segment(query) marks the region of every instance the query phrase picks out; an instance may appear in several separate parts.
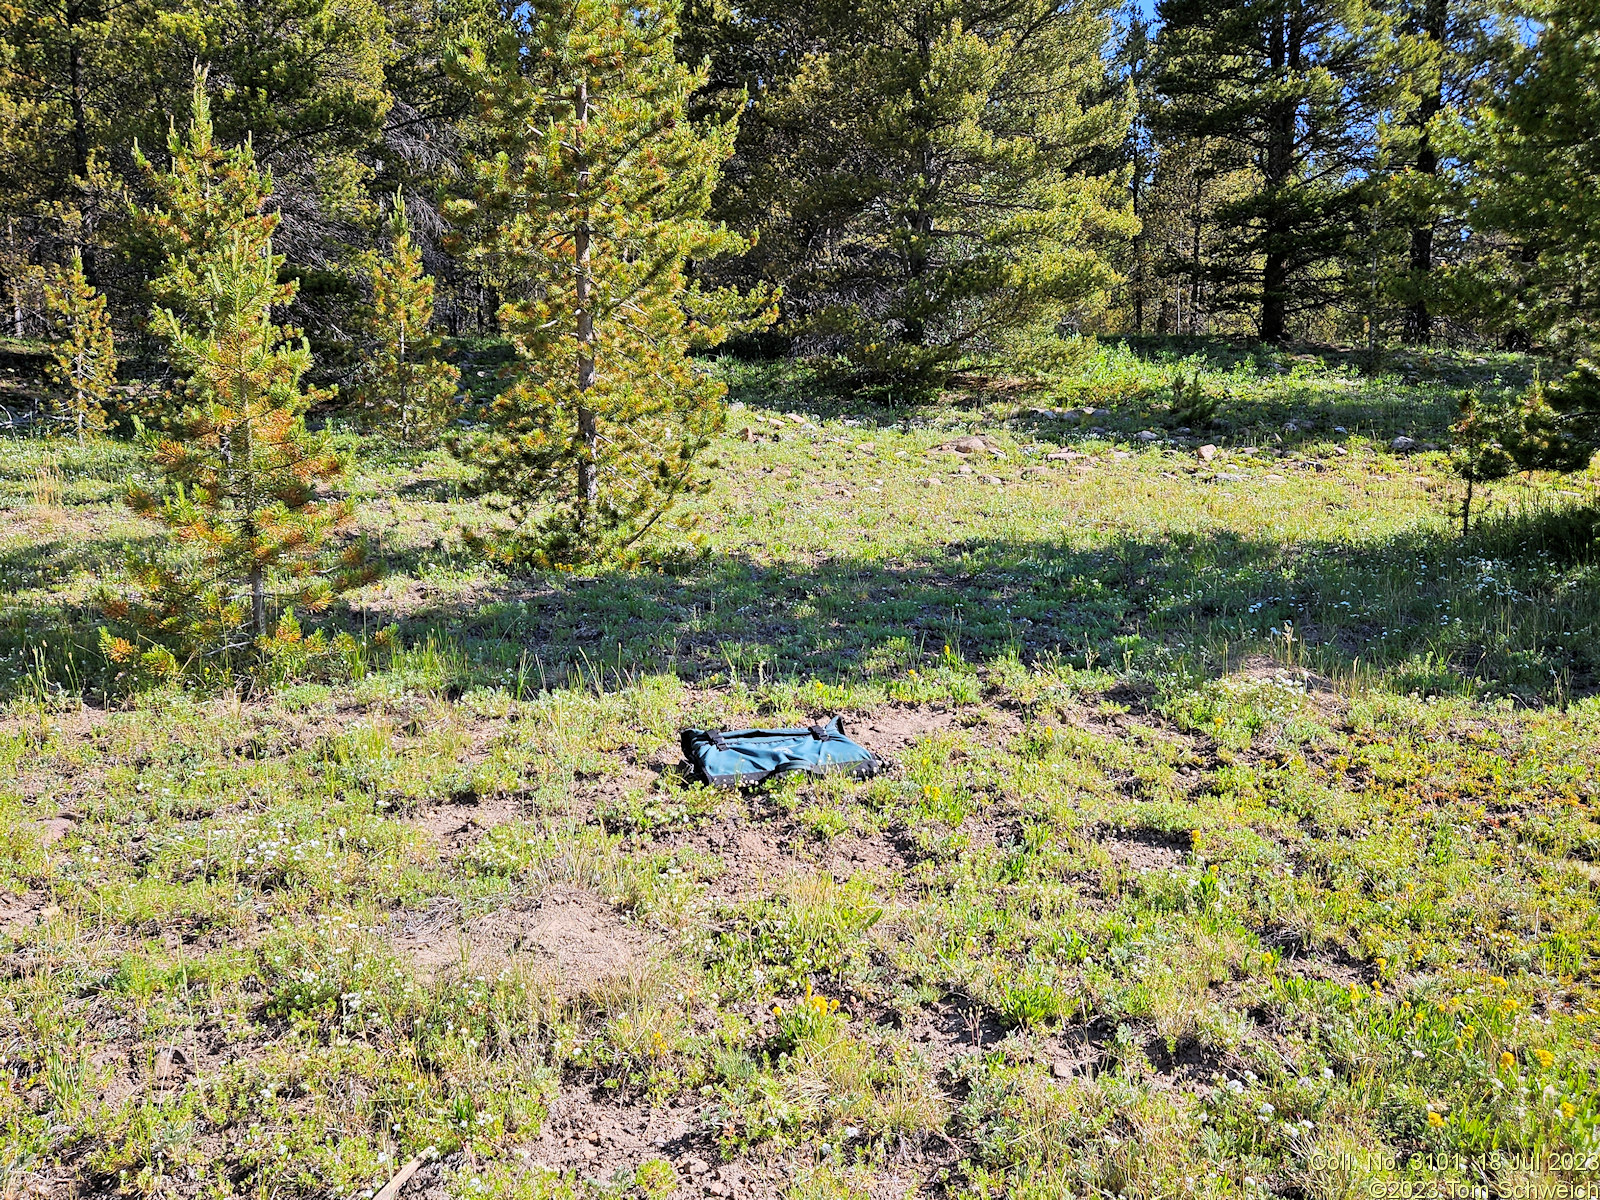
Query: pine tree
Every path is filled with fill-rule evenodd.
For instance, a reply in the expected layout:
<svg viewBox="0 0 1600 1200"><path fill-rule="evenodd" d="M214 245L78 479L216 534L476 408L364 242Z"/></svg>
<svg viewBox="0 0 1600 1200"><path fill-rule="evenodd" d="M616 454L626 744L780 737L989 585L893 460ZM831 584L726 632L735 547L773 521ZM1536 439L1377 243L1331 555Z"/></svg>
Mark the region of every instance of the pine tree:
<svg viewBox="0 0 1600 1200"><path fill-rule="evenodd" d="M1476 176L1470 188L1471 220L1479 234L1503 234L1498 251L1475 265L1482 301L1492 320L1507 333L1545 338L1558 347L1591 354L1600 336L1600 99L1600 8L1581 0L1539 0L1521 9L1535 38L1509 37L1501 43L1500 77L1510 83L1496 87L1463 136Z"/></svg>
<svg viewBox="0 0 1600 1200"><path fill-rule="evenodd" d="M259 201L270 189L248 146L223 152L215 147L203 90L197 82L193 120L186 136L172 140L173 168L162 191L168 206L141 214L151 229L199 231L169 258L159 286L172 303L152 310L152 329L167 343L173 366L185 380L185 404L169 433L155 438L152 464L169 484L163 496L135 485L128 499L134 510L166 525L194 558L174 564L146 563L138 573L148 600L142 606L110 605L112 615L132 615L148 628L197 647L225 645L241 625L258 642L267 636L269 590L280 604L322 608L337 589L364 577L355 549L330 566L321 551L329 533L352 519L350 504L318 500L316 486L340 474L342 464L323 439L308 434L303 419L311 398L301 380L312 358L303 337L274 323L272 311L291 302L297 284L278 282L283 259L272 251L273 214L262 212Z"/></svg>
<svg viewBox="0 0 1600 1200"><path fill-rule="evenodd" d="M1229 149L1233 167L1253 169L1257 186L1216 213L1218 221L1236 230L1235 245L1243 252L1222 285L1249 287L1254 293L1260 337L1270 342L1286 339L1294 311L1328 303L1334 275L1323 269L1345 255L1364 199L1365 175L1381 103L1374 94L1382 77L1375 66L1388 29L1381 13L1358 0L1160 0L1160 71L1154 87L1163 101L1157 122L1166 140L1209 142Z"/></svg>
<svg viewBox="0 0 1600 1200"><path fill-rule="evenodd" d="M719 168L732 149L734 121L699 126L685 119L685 101L704 78L675 60L675 7L653 1L622 7L601 0L560 0L519 16L496 46L465 45L452 67L479 90L482 125L498 139L498 154L468 162L476 193L447 207L478 255L492 263L503 288L499 322L516 350L509 387L494 401L489 435L457 448L481 468L476 487L515 524L488 547L501 557L545 565L629 553L680 497L701 485L695 461L724 421L723 385L706 377L686 356L693 341L715 344L751 305L733 293L705 291L688 283L687 261L742 250L744 240L704 219Z"/></svg>
<svg viewBox="0 0 1600 1200"><path fill-rule="evenodd" d="M54 386L51 402L54 417L72 426L80 443L86 432L103 430L106 423L106 407L116 380L117 359L104 296L91 286L85 276L81 253L75 252L68 267L54 267L45 288L46 308L54 315L59 331L48 370Z"/></svg>
<svg viewBox="0 0 1600 1200"><path fill-rule="evenodd" d="M724 210L763 232L762 271L785 287L785 315L805 346L846 356L856 380L887 396L915 397L937 386L965 358L1013 367L1023 345L1048 346L1057 328L1092 317L1115 278L1106 254L1112 242L1133 236L1126 174L1118 165L1133 110L1131 91L1110 81L1102 54L1110 30L1103 5L1092 0L1064 4L1049 0L760 0L705 19L704 40L720 45L724 90L736 102L741 84L757 95Z"/></svg>
<svg viewBox="0 0 1600 1200"><path fill-rule="evenodd" d="M1550 385L1536 377L1528 389L1516 396L1466 396L1462 401L1461 418L1454 427L1453 466L1469 486L1463 508L1463 533L1469 524L1473 485L1500 480L1520 471L1576 472L1587 469L1600 445L1600 366L1582 361L1574 371Z"/></svg>
<svg viewBox="0 0 1600 1200"><path fill-rule="evenodd" d="M1247 334L1242 312L1259 298L1238 286L1238 279L1250 267L1249 257L1239 254L1237 229L1218 220L1218 214L1252 190L1254 182L1248 171L1228 167L1229 157L1207 142L1167 141L1156 146L1154 161L1141 192L1141 231L1129 286L1138 285L1144 293L1145 326L1160 335Z"/></svg>
<svg viewBox="0 0 1600 1200"><path fill-rule="evenodd" d="M392 241L390 253L376 262L373 271L374 305L371 331L377 346L357 395L370 416L385 424L405 445L418 445L437 435L449 419L460 371L439 357L440 338L432 332L435 286L433 278L423 272L421 251L413 244L403 195L397 191L389 225Z"/></svg>
<svg viewBox="0 0 1600 1200"><path fill-rule="evenodd" d="M1470 123L1493 79L1499 56L1493 35L1492 5L1485 0L1394 0L1390 7L1397 35L1390 59L1395 84L1386 117L1379 129L1374 223L1385 229L1376 242L1399 241L1398 247L1380 246L1385 261L1380 272L1382 300L1398 306L1400 333L1406 342L1425 345L1433 339L1437 320L1457 315L1461 303L1454 290L1459 268L1477 249L1467 235L1465 186L1471 177L1459 153L1463 126Z"/></svg>
<svg viewBox="0 0 1600 1200"><path fill-rule="evenodd" d="M259 254L272 239L279 217L266 209L273 187L272 174L258 165L251 142L231 149L217 143L212 120L207 69L197 68L193 72L191 121L184 135L173 124L167 136L168 168L160 170L134 142L133 157L151 193L150 202L133 210L129 242L137 253L160 264L148 286L154 304L184 318L209 319L207 292L202 278L209 264L236 244L245 255Z"/></svg>

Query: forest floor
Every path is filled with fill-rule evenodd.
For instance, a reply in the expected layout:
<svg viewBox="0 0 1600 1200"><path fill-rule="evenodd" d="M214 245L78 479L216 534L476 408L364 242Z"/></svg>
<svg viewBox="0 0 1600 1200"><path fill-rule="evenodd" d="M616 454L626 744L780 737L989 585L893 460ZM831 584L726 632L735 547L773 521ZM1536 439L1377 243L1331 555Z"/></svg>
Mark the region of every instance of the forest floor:
<svg viewBox="0 0 1600 1200"><path fill-rule="evenodd" d="M118 501L139 460L126 443L7 440L0 463L0 1173L3 1195L369 1198L416 1159L402 1197L1348 1197L1420 1180L1481 1184L1489 1195L1571 1195L1599 1183L1600 587L1596 473L1496 488L1464 536L1444 446L1461 387L1521 386L1527 360L1453 354L1399 358L1370 375L1339 354L1111 343L1054 384L982 379L910 413L859 409L817 396L791 367L724 363L735 403L704 513L711 553L661 569L506 577L467 556L455 525L480 518L456 462L341 433L360 463L348 484L387 571L334 618L353 635L329 651L284 654L264 686L127 689L98 655L96 591L153 532ZM804 722L835 714L890 766L874 780L791 780L742 794L689 785L678 771L680 727ZM1162 424L1172 373L1185 354L1219 404L1214 422L1186 433Z"/></svg>

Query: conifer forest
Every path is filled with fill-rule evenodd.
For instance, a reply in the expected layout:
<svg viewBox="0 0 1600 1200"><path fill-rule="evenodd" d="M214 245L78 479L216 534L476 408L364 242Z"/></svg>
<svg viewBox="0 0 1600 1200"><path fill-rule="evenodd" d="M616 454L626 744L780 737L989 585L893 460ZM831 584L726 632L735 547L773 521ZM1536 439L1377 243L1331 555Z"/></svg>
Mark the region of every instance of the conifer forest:
<svg viewBox="0 0 1600 1200"><path fill-rule="evenodd" d="M0 0L0 1197L211 1200L1352 1200L1369 1197L1577 1200L1600 1195L1600 5L1563 0Z"/></svg>

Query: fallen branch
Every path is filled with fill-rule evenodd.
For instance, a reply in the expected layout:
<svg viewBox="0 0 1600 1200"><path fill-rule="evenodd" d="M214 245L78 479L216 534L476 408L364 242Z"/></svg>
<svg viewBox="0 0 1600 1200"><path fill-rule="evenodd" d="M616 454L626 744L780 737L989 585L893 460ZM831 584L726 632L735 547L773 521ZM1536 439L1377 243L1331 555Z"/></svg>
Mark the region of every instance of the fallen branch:
<svg viewBox="0 0 1600 1200"><path fill-rule="evenodd" d="M374 1197L373 1200L395 1200L401 1190L420 1166L422 1162L422 1157L414 1157L406 1163Z"/></svg>

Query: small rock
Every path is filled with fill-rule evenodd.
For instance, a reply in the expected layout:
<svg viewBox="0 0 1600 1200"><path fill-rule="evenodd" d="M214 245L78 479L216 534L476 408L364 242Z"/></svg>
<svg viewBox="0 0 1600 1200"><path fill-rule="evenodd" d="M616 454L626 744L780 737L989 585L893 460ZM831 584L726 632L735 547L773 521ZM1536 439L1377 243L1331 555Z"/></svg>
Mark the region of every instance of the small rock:
<svg viewBox="0 0 1600 1200"><path fill-rule="evenodd" d="M1196 456L1203 462L1211 462L1215 457L1217 453L1217 447L1212 444L1206 444L1199 447L1196 452Z"/></svg>
<svg viewBox="0 0 1600 1200"><path fill-rule="evenodd" d="M1402 452L1412 450L1416 445L1415 440L1409 437L1401 435L1393 439L1390 444L1390 450L1397 452Z"/></svg>
<svg viewBox="0 0 1600 1200"><path fill-rule="evenodd" d="M1332 448L1332 453L1341 457L1348 456L1348 452L1343 446L1336 446Z"/></svg>
<svg viewBox="0 0 1600 1200"><path fill-rule="evenodd" d="M875 453L876 448L875 443L869 442L865 442L857 445L855 449L859 452L869 454Z"/></svg>
<svg viewBox="0 0 1600 1200"><path fill-rule="evenodd" d="M942 486L942 482L937 476L931 476L921 482L921 486L932 487L937 487Z"/></svg>
<svg viewBox="0 0 1600 1200"><path fill-rule="evenodd" d="M1088 415L1095 418L1109 418L1111 414L1110 410L1103 408L1093 408L1088 411Z"/></svg>
<svg viewBox="0 0 1600 1200"><path fill-rule="evenodd" d="M1070 1061L1057 1059L1051 1065L1051 1073L1053 1077L1060 1079L1067 1079L1073 1076L1073 1065Z"/></svg>
<svg viewBox="0 0 1600 1200"><path fill-rule="evenodd" d="M756 439L753 429L749 426L744 426L741 430L739 435L745 442L752 442Z"/></svg>
<svg viewBox="0 0 1600 1200"><path fill-rule="evenodd" d="M704 1175L710 1171L710 1165L703 1160L696 1157L689 1160L687 1166L690 1175L698 1177Z"/></svg>
<svg viewBox="0 0 1600 1200"><path fill-rule="evenodd" d="M988 485L997 486L1002 485L1003 481L1000 477L990 475L983 477L983 482Z"/></svg>
<svg viewBox="0 0 1600 1200"><path fill-rule="evenodd" d="M1154 442L1160 440L1160 435L1153 431L1149 430L1142 430L1135 436L1139 441L1147 443Z"/></svg>
<svg viewBox="0 0 1600 1200"><path fill-rule="evenodd" d="M974 468L968 464L963 464L958 469L958 473L962 475L971 475L975 473Z"/></svg>
<svg viewBox="0 0 1600 1200"><path fill-rule="evenodd" d="M707 1195L722 1197L726 1197L731 1195L731 1188L725 1183L719 1181L715 1181L706 1185L704 1190Z"/></svg>
<svg viewBox="0 0 1600 1200"><path fill-rule="evenodd" d="M1286 478L1281 475L1273 473L1269 473L1262 476L1265 481L1277 483L1285 482Z"/></svg>
<svg viewBox="0 0 1600 1200"><path fill-rule="evenodd" d="M1218 481L1233 482L1244 482L1248 480L1248 476L1240 473L1220 472L1215 477Z"/></svg>
<svg viewBox="0 0 1600 1200"><path fill-rule="evenodd" d="M968 454L982 452L989 448L980 436L965 436L952 440L945 448L961 454Z"/></svg>
<svg viewBox="0 0 1600 1200"><path fill-rule="evenodd" d="M797 413L788 413L784 415L791 422L797 425L803 425L807 424L807 419L804 415Z"/></svg>
<svg viewBox="0 0 1600 1200"><path fill-rule="evenodd" d="M1127 451L1113 451L1113 458L1119 460L1127 459L1131 456Z"/></svg>
<svg viewBox="0 0 1600 1200"><path fill-rule="evenodd" d="M1426 452L1438 451L1439 447L1436 443L1428 442L1423 442L1419 448Z"/></svg>

